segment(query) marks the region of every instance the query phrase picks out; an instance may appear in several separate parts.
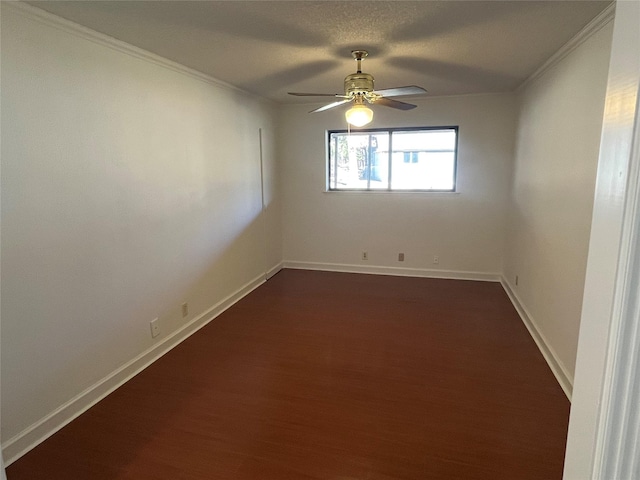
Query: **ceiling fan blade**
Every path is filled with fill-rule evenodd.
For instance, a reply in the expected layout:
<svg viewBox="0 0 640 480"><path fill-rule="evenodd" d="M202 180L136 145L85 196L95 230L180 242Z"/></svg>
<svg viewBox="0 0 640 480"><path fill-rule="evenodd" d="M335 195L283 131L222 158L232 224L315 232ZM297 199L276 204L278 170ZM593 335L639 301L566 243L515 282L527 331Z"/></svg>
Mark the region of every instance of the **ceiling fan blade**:
<svg viewBox="0 0 640 480"><path fill-rule="evenodd" d="M298 96L320 96L337 97L342 96L342 94L338 94L312 93L306 93L288 92L289 95Z"/></svg>
<svg viewBox="0 0 640 480"><path fill-rule="evenodd" d="M428 92L423 88L418 86L412 85L413 86L408 86L391 88L379 90L376 90L374 93L387 97L395 96L414 95L426 94Z"/></svg>
<svg viewBox="0 0 640 480"><path fill-rule="evenodd" d="M324 106L311 111L308 113L315 113L324 111L341 105L347 103L351 102L351 99L344 99Z"/></svg>
<svg viewBox="0 0 640 480"><path fill-rule="evenodd" d="M375 100L373 104L377 105L381 105L401 110L410 110L417 107L415 105L411 104L391 99L384 97L382 97Z"/></svg>

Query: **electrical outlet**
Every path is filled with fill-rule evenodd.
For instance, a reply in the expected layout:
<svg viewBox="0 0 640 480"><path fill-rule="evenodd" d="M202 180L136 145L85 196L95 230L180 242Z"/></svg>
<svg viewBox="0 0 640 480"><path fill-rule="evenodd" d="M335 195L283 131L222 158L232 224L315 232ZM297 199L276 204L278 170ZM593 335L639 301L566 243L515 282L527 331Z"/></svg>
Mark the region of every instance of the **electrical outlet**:
<svg viewBox="0 0 640 480"><path fill-rule="evenodd" d="M433 264L439 264L439 257L438 255L434 255L433 258Z"/></svg>
<svg viewBox="0 0 640 480"><path fill-rule="evenodd" d="M518 283L519 279L517 274L515 277L515 285L518 286Z"/></svg>
<svg viewBox="0 0 640 480"><path fill-rule="evenodd" d="M398 261L403 262L405 258L405 257L404 253L399 253L398 256Z"/></svg>
<svg viewBox="0 0 640 480"><path fill-rule="evenodd" d="M362 257L361 257L364 261L368 260L368 253L365 251L362 252Z"/></svg>
<svg viewBox="0 0 640 480"><path fill-rule="evenodd" d="M154 318L150 323L151 333L152 338L154 338L158 336L160 332L158 321L158 318Z"/></svg>
<svg viewBox="0 0 640 480"><path fill-rule="evenodd" d="M188 302L187 304L186 302L181 305L182 316L183 318L188 316Z"/></svg>

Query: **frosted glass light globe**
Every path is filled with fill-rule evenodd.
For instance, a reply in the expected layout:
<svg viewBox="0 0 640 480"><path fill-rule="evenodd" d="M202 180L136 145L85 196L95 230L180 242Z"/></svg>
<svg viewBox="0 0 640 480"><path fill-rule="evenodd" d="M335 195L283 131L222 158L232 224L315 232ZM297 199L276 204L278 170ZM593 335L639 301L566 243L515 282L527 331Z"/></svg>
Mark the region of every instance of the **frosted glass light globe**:
<svg viewBox="0 0 640 480"><path fill-rule="evenodd" d="M373 111L364 105L361 104L357 104L352 107L345 113L345 117L348 123L356 127L360 127L364 126L368 124L372 121L373 117Z"/></svg>

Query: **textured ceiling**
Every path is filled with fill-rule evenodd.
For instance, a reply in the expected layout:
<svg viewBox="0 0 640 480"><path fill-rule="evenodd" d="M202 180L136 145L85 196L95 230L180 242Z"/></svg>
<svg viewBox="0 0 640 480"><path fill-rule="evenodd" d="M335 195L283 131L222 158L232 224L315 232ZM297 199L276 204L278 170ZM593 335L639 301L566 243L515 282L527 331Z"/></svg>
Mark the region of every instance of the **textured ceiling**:
<svg viewBox="0 0 640 480"><path fill-rule="evenodd" d="M378 89L414 84L425 87L431 95L444 95L512 91L611 2L598 1L262 1L69 1L27 2L40 8L202 72L256 94L280 102L295 103L306 99L286 95L287 91L341 93L343 77L356 70L350 54L352 49L367 49L371 54L363 64L363 70L374 75Z"/></svg>

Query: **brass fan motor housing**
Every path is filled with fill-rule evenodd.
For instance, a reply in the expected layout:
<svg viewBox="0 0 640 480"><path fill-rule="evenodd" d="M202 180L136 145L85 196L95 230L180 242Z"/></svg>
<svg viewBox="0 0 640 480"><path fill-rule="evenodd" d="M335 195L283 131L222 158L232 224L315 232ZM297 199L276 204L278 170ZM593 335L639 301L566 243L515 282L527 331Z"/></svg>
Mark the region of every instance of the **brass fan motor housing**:
<svg viewBox="0 0 640 480"><path fill-rule="evenodd" d="M409 110L415 108L417 105L402 102L385 97L408 95L417 95L427 93L425 89L414 85L384 89L379 91L374 91L374 79L372 75L362 72L361 64L363 59L368 56L368 52L364 50L352 50L352 55L357 64L357 72L346 76L344 80L344 94L308 93L287 92L291 95L299 96L322 97L334 97L342 99L313 110L310 113L320 112L340 106L351 102L355 106L364 106L365 102L369 104L376 104L401 110Z"/></svg>
<svg viewBox="0 0 640 480"><path fill-rule="evenodd" d="M374 89L374 79L372 75L360 72L358 73L354 73L347 76L344 81L344 87L345 95L350 96L372 92Z"/></svg>

